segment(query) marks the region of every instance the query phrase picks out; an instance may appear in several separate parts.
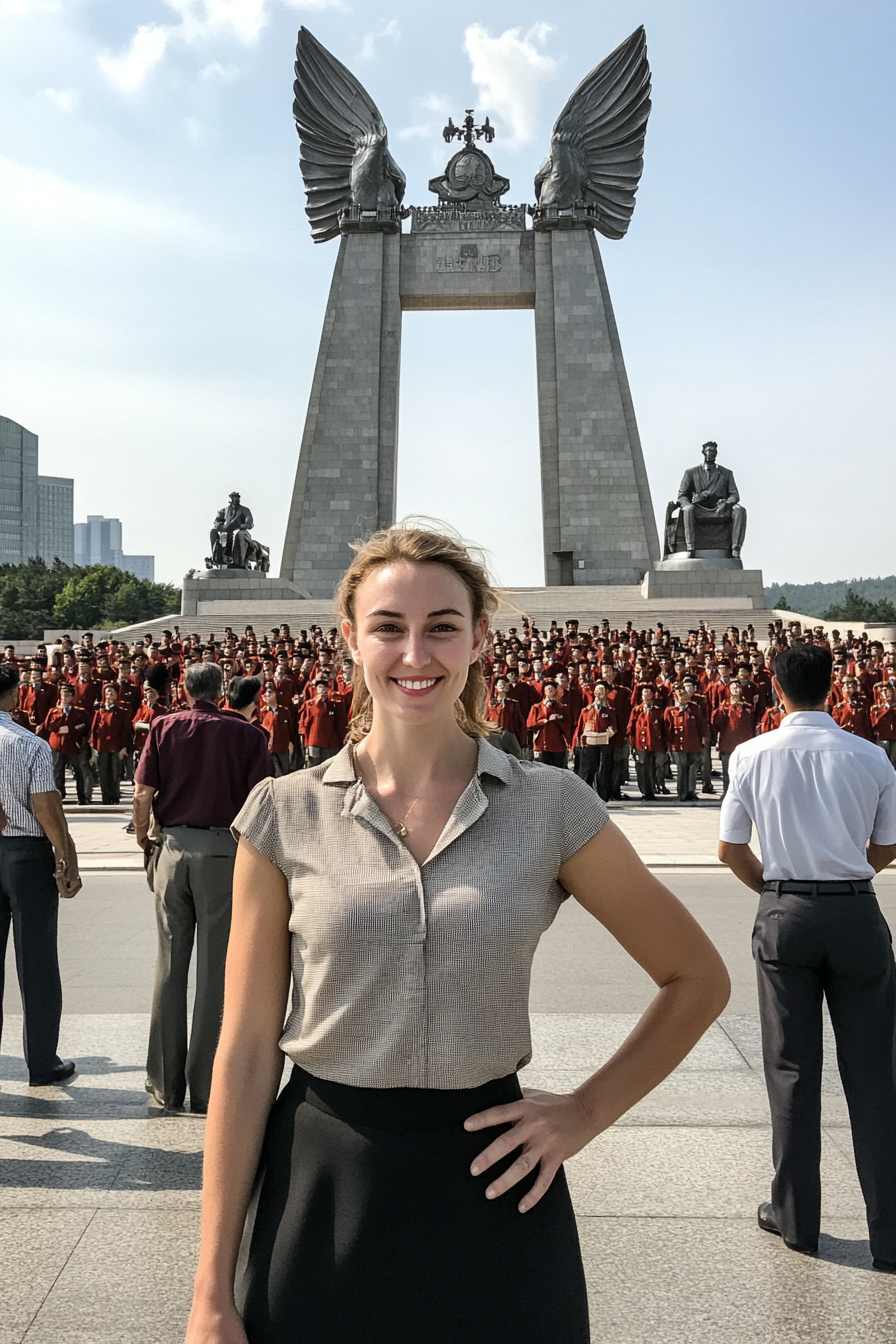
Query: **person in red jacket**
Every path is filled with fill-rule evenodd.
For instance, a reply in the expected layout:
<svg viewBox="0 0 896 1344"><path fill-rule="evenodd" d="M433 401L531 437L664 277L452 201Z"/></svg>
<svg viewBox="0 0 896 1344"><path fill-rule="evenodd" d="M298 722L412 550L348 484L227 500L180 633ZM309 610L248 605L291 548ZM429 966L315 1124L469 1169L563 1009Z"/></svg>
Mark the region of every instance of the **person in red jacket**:
<svg viewBox="0 0 896 1344"><path fill-rule="evenodd" d="M892 763L896 768L896 687L888 683L883 689L882 703L872 706L870 713L875 739L884 750Z"/></svg>
<svg viewBox="0 0 896 1344"><path fill-rule="evenodd" d="M570 729L566 712L556 697L557 688L554 680L546 679L542 685L543 700L533 706L530 712L527 725L534 733L533 743L535 758L543 763L560 768L566 768Z"/></svg>
<svg viewBox="0 0 896 1344"><path fill-rule="evenodd" d="M875 738L869 713L859 697L857 679L853 676L847 676L844 683L845 698L834 706L832 716L843 730L873 742Z"/></svg>
<svg viewBox="0 0 896 1344"><path fill-rule="evenodd" d="M675 690L675 703L664 711L667 741L676 765L677 777L677 793L679 801L697 802L695 787L697 766L701 758L702 750L709 733L709 728L702 710L691 701L695 683L691 678L685 678Z"/></svg>
<svg viewBox="0 0 896 1344"><path fill-rule="evenodd" d="M722 772L722 797L726 794L729 782L729 764L731 755L735 748L754 736L754 726L753 715L749 707L743 703L740 683L736 681L731 684L729 695L729 704L715 711L712 717L712 729L718 736L718 743Z"/></svg>
<svg viewBox="0 0 896 1344"><path fill-rule="evenodd" d="M76 706L88 712L91 717L100 702L102 694L102 683L92 675L92 665L87 659L81 659L78 665L78 677L73 683Z"/></svg>
<svg viewBox="0 0 896 1344"><path fill-rule="evenodd" d="M617 667L611 658L604 658L602 665L602 679L607 683L608 693L608 702L614 713L616 721L616 730L611 742L613 750L613 772L611 794L612 800L621 801L628 795L622 795L622 788L628 777L628 768L629 746L626 736L626 732L631 710L631 692L623 683Z"/></svg>
<svg viewBox="0 0 896 1344"><path fill-rule="evenodd" d="M68 682L63 682L60 686L58 706L48 712L38 730L38 735L47 740L52 750L55 784L62 798L66 797L66 769L70 767L74 776L78 803L83 806L89 802L92 788L87 761L88 753L87 743L90 727L90 720L88 714L74 705L74 690Z"/></svg>
<svg viewBox="0 0 896 1344"><path fill-rule="evenodd" d="M262 695L262 705L259 712L258 721L266 734L274 768L274 777L281 777L290 773L292 768L295 748L293 721L290 705L278 703L278 689L273 679L265 685Z"/></svg>
<svg viewBox="0 0 896 1344"><path fill-rule="evenodd" d="M306 702L299 715L298 727L305 745L306 762L314 766L333 757L342 747L345 737L344 714L341 704L329 696L329 679L321 677L314 682L315 698Z"/></svg>
<svg viewBox="0 0 896 1344"><path fill-rule="evenodd" d="M757 731L757 736L778 729L785 715L784 707L778 702L765 711Z"/></svg>
<svg viewBox="0 0 896 1344"><path fill-rule="evenodd" d="M519 755L526 744L527 730L518 701L509 698L507 678L499 677L495 680L494 693L489 699L486 710L486 720L495 726L496 745L514 755ZM513 737L517 747L516 752L506 740L508 736Z"/></svg>
<svg viewBox="0 0 896 1344"><path fill-rule="evenodd" d="M140 754L147 741L152 724L155 720L168 712L167 704L157 688L149 679L144 686L144 701L137 711L132 721L135 758L139 760Z"/></svg>
<svg viewBox="0 0 896 1344"><path fill-rule="evenodd" d="M31 671L28 686L20 696L20 705L28 717L29 726L34 730L40 727L49 711L56 706L58 693L56 688L44 682L40 668L34 666Z"/></svg>
<svg viewBox="0 0 896 1344"><path fill-rule="evenodd" d="M609 802L612 790L613 762L612 738L618 727L615 713L608 701L608 687L605 681L599 679L594 686L594 702L581 711L573 739L573 746L579 753L581 777L594 788L605 802Z"/></svg>
<svg viewBox="0 0 896 1344"><path fill-rule="evenodd" d="M666 733L663 711L656 702L654 685L643 680L639 685L639 702L631 711L627 732L636 760L636 773L638 786L643 800L652 802L663 787L663 775L666 753Z"/></svg>
<svg viewBox="0 0 896 1344"><path fill-rule="evenodd" d="M104 704L95 711L90 734L90 743L97 754L97 764L102 802L106 804L120 804L120 783L128 750L132 740L132 725L126 710L118 705L118 689L116 683L107 680L104 686Z"/></svg>

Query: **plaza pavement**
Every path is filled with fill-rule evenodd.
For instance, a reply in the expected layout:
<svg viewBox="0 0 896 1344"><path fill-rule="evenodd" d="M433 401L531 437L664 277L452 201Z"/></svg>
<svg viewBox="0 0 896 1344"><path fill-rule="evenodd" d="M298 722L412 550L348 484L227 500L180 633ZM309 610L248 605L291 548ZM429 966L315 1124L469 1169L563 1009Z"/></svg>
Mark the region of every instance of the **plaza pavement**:
<svg viewBox="0 0 896 1344"><path fill-rule="evenodd" d="M892 1344L896 1336L896 1278L872 1273L845 1107L828 1040L823 1109L823 1232L818 1260L803 1259L755 1226L756 1206L769 1192L770 1141L749 943L756 898L715 863L718 800L687 807L666 799L652 808L634 803L612 805L613 818L713 936L728 965L734 987L728 1009L669 1080L568 1165L588 1277L595 1344L739 1344L751 1340L784 1344ZM163 1113L149 1106L142 1086L155 940L152 902L121 811L71 809L86 882L77 899L61 904L60 947L65 997L61 1053L78 1061L78 1075L65 1088L29 1090L20 1046L21 1022L11 954L7 958L6 1020L0 1059L0 1344L180 1344L188 1311L198 1232L203 1119ZM598 924L569 901L538 949L532 987L534 1058L524 1076L530 1085L564 1089L574 1086L615 1049L651 996L652 985ZM896 871L878 879L881 902L892 926L896 915Z"/></svg>

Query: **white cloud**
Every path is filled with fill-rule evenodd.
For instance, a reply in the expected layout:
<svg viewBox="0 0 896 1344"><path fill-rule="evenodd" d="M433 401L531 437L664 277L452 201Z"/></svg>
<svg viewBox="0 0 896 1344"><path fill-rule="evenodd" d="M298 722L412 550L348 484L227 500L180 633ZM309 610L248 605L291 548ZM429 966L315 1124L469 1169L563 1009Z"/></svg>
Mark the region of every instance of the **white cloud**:
<svg viewBox="0 0 896 1344"><path fill-rule="evenodd" d="M240 68L234 64L223 65L217 60L206 65L200 72L200 78L207 82L218 81L223 84L233 83L240 76Z"/></svg>
<svg viewBox="0 0 896 1344"><path fill-rule="evenodd" d="M541 50L551 30L551 25L537 22L524 33L518 28L509 29L495 38L480 24L473 24L465 30L464 49L471 62L471 76L479 91L478 101L483 110L492 111L506 122L512 133L513 143L519 145L532 139L537 123L537 107L542 86L555 72L558 62Z"/></svg>
<svg viewBox="0 0 896 1344"><path fill-rule="evenodd" d="M232 38L247 46L256 41L268 21L268 0L165 0L166 5L179 15L181 22L172 31L178 37L189 43L200 41L219 36Z"/></svg>
<svg viewBox="0 0 896 1344"><path fill-rule="evenodd" d="M137 230L206 243L212 240L208 231L192 218L167 206L126 197L120 193L89 188L0 156L0 198L4 203L4 213L7 219L17 217L32 227L44 227L68 231L78 227L131 235Z"/></svg>
<svg viewBox="0 0 896 1344"><path fill-rule="evenodd" d="M57 13L61 8L61 0L0 0L0 19L21 17L26 18L42 14Z"/></svg>
<svg viewBox="0 0 896 1344"><path fill-rule="evenodd" d="M271 0L162 0L178 17L179 22L163 25L152 23L139 26L126 50L119 54L104 53L98 57L98 63L111 82L124 92L132 92L141 87L150 71L162 60L172 40L190 46L219 39L235 41L246 47L254 44L269 21ZM321 10L346 8L345 0L282 0L283 5L295 9ZM380 37L398 37L397 21L392 20L378 33L368 34L364 41L364 53L370 43L369 56L373 56L373 42ZM0 13L4 5L56 4L58 0L0 0ZM216 68L218 73L237 69L214 62L202 71L202 75ZM223 82L231 82L235 74Z"/></svg>
<svg viewBox="0 0 896 1344"><path fill-rule="evenodd" d="M97 57L98 63L110 81L123 92L133 92L141 86L150 72L163 59L172 31L170 27L153 24L139 26L126 51L117 57L103 52Z"/></svg>
<svg viewBox="0 0 896 1344"><path fill-rule="evenodd" d="M397 41L400 37L400 30L397 20L393 18L376 31L369 31L364 36L361 49L358 55L358 59L368 61L374 60L376 53L376 43L383 38Z"/></svg>
<svg viewBox="0 0 896 1344"><path fill-rule="evenodd" d="M433 136L440 136L451 110L451 104L446 97L434 93L430 93L421 98L413 100L415 120L412 124L398 131L396 139L406 140L414 138L429 138Z"/></svg>
<svg viewBox="0 0 896 1344"><path fill-rule="evenodd" d="M74 88L57 89L51 86L42 90L40 96L48 101L58 110L67 115L74 113L80 106L81 96L79 90Z"/></svg>

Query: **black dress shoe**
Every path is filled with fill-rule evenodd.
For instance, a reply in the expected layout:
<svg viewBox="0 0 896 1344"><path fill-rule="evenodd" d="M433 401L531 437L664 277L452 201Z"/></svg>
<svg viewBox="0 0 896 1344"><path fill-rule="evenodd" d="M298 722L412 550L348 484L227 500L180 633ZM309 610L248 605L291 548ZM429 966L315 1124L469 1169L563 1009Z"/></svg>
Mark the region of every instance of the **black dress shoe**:
<svg viewBox="0 0 896 1344"><path fill-rule="evenodd" d="M872 1268L877 1271L885 1273L896 1274L896 1261L891 1261L878 1258L874 1258L872 1262Z"/></svg>
<svg viewBox="0 0 896 1344"><path fill-rule="evenodd" d="M183 1103L176 1103L167 1101L164 1097L152 1084L148 1078L145 1082L145 1089L158 1106L167 1111L183 1111Z"/></svg>
<svg viewBox="0 0 896 1344"><path fill-rule="evenodd" d="M76 1067L73 1061L59 1061L48 1074L38 1077L29 1076L29 1087L43 1087L62 1084L75 1075Z"/></svg>
<svg viewBox="0 0 896 1344"><path fill-rule="evenodd" d="M818 1251L817 1245L804 1245L790 1242L783 1238L777 1223L772 1206L770 1202L765 1202L759 1205L757 1217L758 1224L761 1229L781 1237L788 1249L807 1256L816 1256Z"/></svg>

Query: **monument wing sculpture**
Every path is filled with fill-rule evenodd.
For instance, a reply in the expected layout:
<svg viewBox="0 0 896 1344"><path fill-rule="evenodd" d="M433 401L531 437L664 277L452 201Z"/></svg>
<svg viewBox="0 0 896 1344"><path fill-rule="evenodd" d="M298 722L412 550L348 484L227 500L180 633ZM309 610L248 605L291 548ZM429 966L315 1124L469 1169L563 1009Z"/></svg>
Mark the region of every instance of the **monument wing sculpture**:
<svg viewBox="0 0 896 1344"><path fill-rule="evenodd" d="M381 207L398 207L403 196L407 180L387 149L387 130L376 106L356 78L304 28L299 31L296 56L293 112L301 142L300 163L307 196L306 209L315 243L325 241L339 235L339 212L353 205L365 211L376 211Z"/></svg>
<svg viewBox="0 0 896 1344"><path fill-rule="evenodd" d="M553 128L550 152L535 177L537 206L569 209L581 202L596 209L595 227L606 237L617 239L624 237L634 209L635 195L643 167L643 149L650 108L650 78L644 27L640 27L586 77L571 96Z"/></svg>

